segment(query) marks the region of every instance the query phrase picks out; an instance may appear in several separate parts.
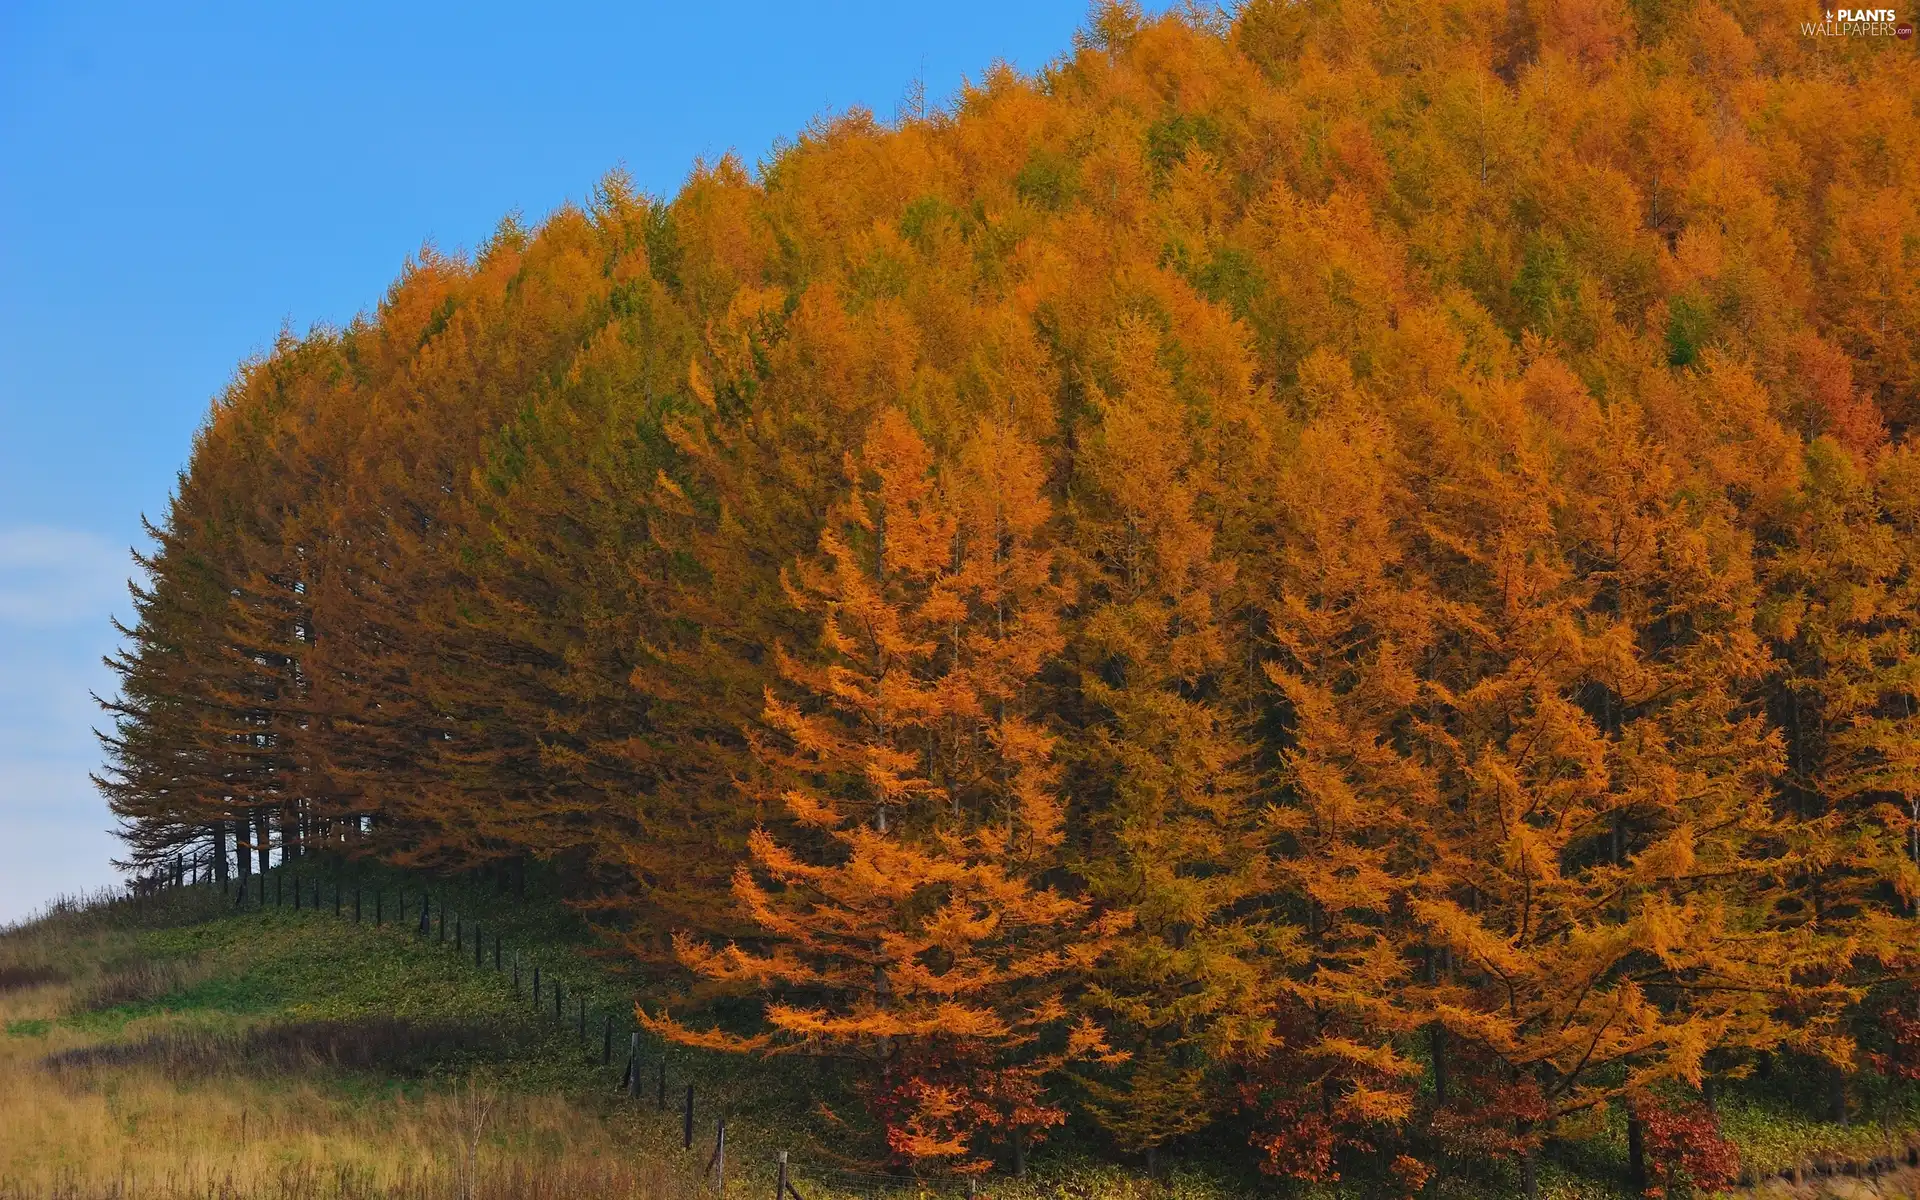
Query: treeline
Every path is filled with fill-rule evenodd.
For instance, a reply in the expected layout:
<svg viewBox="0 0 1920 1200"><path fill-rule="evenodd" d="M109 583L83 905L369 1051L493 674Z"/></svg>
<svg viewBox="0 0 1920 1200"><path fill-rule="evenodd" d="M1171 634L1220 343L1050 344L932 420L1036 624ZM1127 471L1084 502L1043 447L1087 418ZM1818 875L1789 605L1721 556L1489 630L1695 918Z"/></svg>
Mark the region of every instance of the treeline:
<svg viewBox="0 0 1920 1200"><path fill-rule="evenodd" d="M700 167L670 203L639 197L619 175L531 230L508 220L470 259L423 251L368 318L279 343L216 403L155 541L122 654L103 784L139 862L195 848L233 871L318 851L456 871L540 860L638 956L680 976L686 1004L647 1019L691 1042L838 1059L893 1156L970 1170L1024 1149L1075 1112L1131 1153L1227 1130L1275 1173L1313 1179L1376 1162L1409 1194L1450 1161L1510 1159L1529 1182L1542 1139L1592 1137L1609 1109L1712 1139L1689 1099L1788 1056L1828 1075L1836 1115L1854 1073L1920 1074L1920 456L1908 439L1920 393L1920 73L1904 43L1804 37L1784 0L1253 1L1230 20L1099 8L1075 50L1033 79L995 68L941 112L820 121L751 175L730 159ZM1713 1176L1712 1151L1674 1134L1644 1171Z"/></svg>

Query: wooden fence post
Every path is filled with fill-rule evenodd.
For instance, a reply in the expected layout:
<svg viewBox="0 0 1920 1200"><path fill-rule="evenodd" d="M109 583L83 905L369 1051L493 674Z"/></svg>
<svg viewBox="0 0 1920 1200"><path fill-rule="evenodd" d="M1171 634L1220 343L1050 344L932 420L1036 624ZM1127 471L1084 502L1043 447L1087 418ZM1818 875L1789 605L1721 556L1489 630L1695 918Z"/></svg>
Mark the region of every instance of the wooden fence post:
<svg viewBox="0 0 1920 1200"><path fill-rule="evenodd" d="M683 1150L690 1150L693 1143L694 1115L694 1085L690 1083L686 1085L683 1115Z"/></svg>
<svg viewBox="0 0 1920 1200"><path fill-rule="evenodd" d="M774 1200L786 1200L786 1193L789 1187L788 1170L788 1151L780 1150L777 1156L778 1173L776 1184L776 1194Z"/></svg>
<svg viewBox="0 0 1920 1200"><path fill-rule="evenodd" d="M612 1044L612 1028L613 1024L611 1012L604 1015L603 1030L603 1043L602 1066L610 1065Z"/></svg>
<svg viewBox="0 0 1920 1200"><path fill-rule="evenodd" d="M532 998L537 1010L541 999L541 968L537 964L533 967L532 986Z"/></svg>
<svg viewBox="0 0 1920 1200"><path fill-rule="evenodd" d="M517 951L513 957L512 970L512 976L513 988L516 998L520 997L521 991L521 984L520 967L517 954Z"/></svg>
<svg viewBox="0 0 1920 1200"><path fill-rule="evenodd" d="M637 1101L641 1093L639 1046L640 1035L638 1031L632 1031L630 1038L630 1048L626 1086L629 1099Z"/></svg>
<svg viewBox="0 0 1920 1200"><path fill-rule="evenodd" d="M580 1041L585 1042L586 1036L586 999L584 995L578 995L577 1037Z"/></svg>
<svg viewBox="0 0 1920 1200"><path fill-rule="evenodd" d="M724 1197L725 1191L725 1162L726 1124L724 1120L717 1122L715 1148L712 1160L709 1165L713 1175L717 1191Z"/></svg>

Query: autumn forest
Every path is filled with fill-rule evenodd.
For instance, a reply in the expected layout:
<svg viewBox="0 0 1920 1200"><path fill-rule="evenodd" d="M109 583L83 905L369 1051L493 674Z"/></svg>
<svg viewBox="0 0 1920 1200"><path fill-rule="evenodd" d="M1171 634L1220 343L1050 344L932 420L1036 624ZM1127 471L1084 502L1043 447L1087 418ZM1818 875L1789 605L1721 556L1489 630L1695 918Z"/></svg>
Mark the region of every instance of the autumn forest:
<svg viewBox="0 0 1920 1200"><path fill-rule="evenodd" d="M1035 77L996 67L944 104L818 119L752 170L732 158L699 164L671 199L643 196L619 174L534 225L508 219L471 255L422 250L371 313L344 328L285 335L215 402L153 537L109 701L102 780L138 870L193 853L227 877L316 854L434 872L549 872L633 969L640 1020L680 1044L811 1061L853 1098L841 1114L876 1161L960 1174L1017 1161L1069 1128L1133 1162L1200 1139L1301 1184L1356 1173L1408 1197L1460 1163L1501 1163L1529 1191L1541 1152L1623 1119L1647 1187L1727 1183L1715 1093L1777 1070L1820 1082L1808 1103L1841 1119L1862 1088L1920 1078L1920 155L1920 63L1906 39L1810 36L1790 0L1253 0L1231 14L1096 7L1075 45Z"/></svg>

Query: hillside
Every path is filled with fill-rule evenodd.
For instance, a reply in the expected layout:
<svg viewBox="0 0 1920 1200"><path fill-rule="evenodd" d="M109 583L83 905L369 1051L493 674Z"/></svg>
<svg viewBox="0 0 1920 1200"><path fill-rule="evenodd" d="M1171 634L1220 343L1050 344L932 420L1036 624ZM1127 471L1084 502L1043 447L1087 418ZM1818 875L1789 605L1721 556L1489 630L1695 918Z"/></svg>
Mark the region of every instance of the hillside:
<svg viewBox="0 0 1920 1200"><path fill-rule="evenodd" d="M547 899L516 902L468 882L364 870L338 876L342 911L334 913L334 873L271 874L266 904L237 905L211 885L65 904L0 936L0 1197L309 1198L555 1197L668 1199L714 1194L713 1126L727 1122L729 1151L722 1179L729 1195L768 1195L785 1149L793 1187L809 1198L969 1195L960 1180L876 1174L846 1160L858 1145L814 1116L816 1081L634 1035L586 930ZM1774 1178L1754 1196L1907 1196L1916 1177L1888 1175L1884 1192L1860 1190L1865 1173L1829 1190L1817 1181L1819 1166L1905 1159L1920 1142L1920 1094L1879 1096L1868 1119L1842 1129L1797 1114L1793 1098L1805 1079L1726 1096L1721 1110L1752 1176L1804 1170L1804 1187ZM1213 1200L1266 1190L1198 1153L1165 1163L1158 1179L1090 1160L1083 1130L1027 1180L995 1175L977 1182L977 1194L1019 1200L1058 1196ZM1544 1194L1562 1200L1619 1195L1624 1149L1617 1126L1546 1169ZM1442 1182L1435 1196L1510 1196L1511 1180L1466 1177ZM464 947L434 919L423 934L417 916L423 895L463 927ZM1366 1184L1316 1188L1320 1200L1354 1200L1374 1193ZM624 1091L627 1054L637 1045L644 1077L637 1096ZM684 1149L684 1095L695 1087L696 1145ZM544 969L543 1003L532 1003L533 966ZM293 910L294 881L320 892ZM559 1019L548 1001L556 977L565 991ZM471 957L473 922L483 929L480 966ZM587 1037L580 1037L579 995L588 995ZM502 969L491 966L496 935L503 946Z"/></svg>
<svg viewBox="0 0 1920 1200"><path fill-rule="evenodd" d="M642 197L619 174L532 226L509 219L471 256L424 250L365 317L282 340L217 399L155 538L118 669L102 780L142 880L193 871L251 888L265 871L406 871L546 900L597 938L609 1007L726 1077L805 1082L805 1103L762 1106L854 1163L958 1186L1074 1159L1146 1170L1199 1161L1232 1187L1395 1196L1544 1192L1571 1175L1652 1195L1711 1190L1907 1120L1920 1065L1920 158L1920 65L1906 39L1816 35L1786 0L1255 0L1229 14L1098 5L1074 46L1033 78L995 67L942 107L821 119L758 165L699 163L673 198Z"/></svg>
<svg viewBox="0 0 1920 1200"><path fill-rule="evenodd" d="M666 1152L666 1121L618 1120L577 1041L508 986L392 921L375 931L370 895L364 925L309 907L235 908L213 888L189 887L146 898L71 904L0 936L0 1002L6 1016L0 1073L0 1196L407 1196L692 1195L691 1172ZM549 973L563 962L574 982L587 977L573 940L541 939Z"/></svg>

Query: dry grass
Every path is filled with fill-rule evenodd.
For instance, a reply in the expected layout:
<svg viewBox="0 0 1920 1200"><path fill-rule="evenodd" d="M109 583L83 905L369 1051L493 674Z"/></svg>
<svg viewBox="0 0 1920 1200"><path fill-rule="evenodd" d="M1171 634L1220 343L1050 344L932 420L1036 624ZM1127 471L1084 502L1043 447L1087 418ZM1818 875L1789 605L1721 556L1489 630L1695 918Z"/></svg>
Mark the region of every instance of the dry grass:
<svg viewBox="0 0 1920 1200"><path fill-rule="evenodd" d="M71 1004L76 1011L98 1011L123 1005L150 1001L178 992L205 977L197 963L172 960L155 961L142 958L106 963L86 986L75 990Z"/></svg>
<svg viewBox="0 0 1920 1200"><path fill-rule="evenodd" d="M618 1168L565 1165L542 1170L516 1165L502 1172L482 1177L471 1189L460 1178L430 1171L372 1179L343 1168L327 1171L306 1167L286 1167L266 1182L233 1174L204 1178L177 1177L106 1180L91 1178L64 1179L46 1188L22 1189L0 1180L0 1198L46 1200L576 1200L621 1197L679 1196L667 1185Z"/></svg>
<svg viewBox="0 0 1920 1200"><path fill-rule="evenodd" d="M626 1132L556 1095L514 1095L472 1078L404 1087L340 1073L471 1048L485 1031L399 1021L259 1023L220 1029L188 1015L160 1013L93 1030L62 1016L163 994L192 973L173 966L124 960L107 969L87 969L82 955L74 979L30 962L1 963L0 1020L0 1198L358 1198L642 1197L672 1200L695 1191L663 1166L638 1161Z"/></svg>

